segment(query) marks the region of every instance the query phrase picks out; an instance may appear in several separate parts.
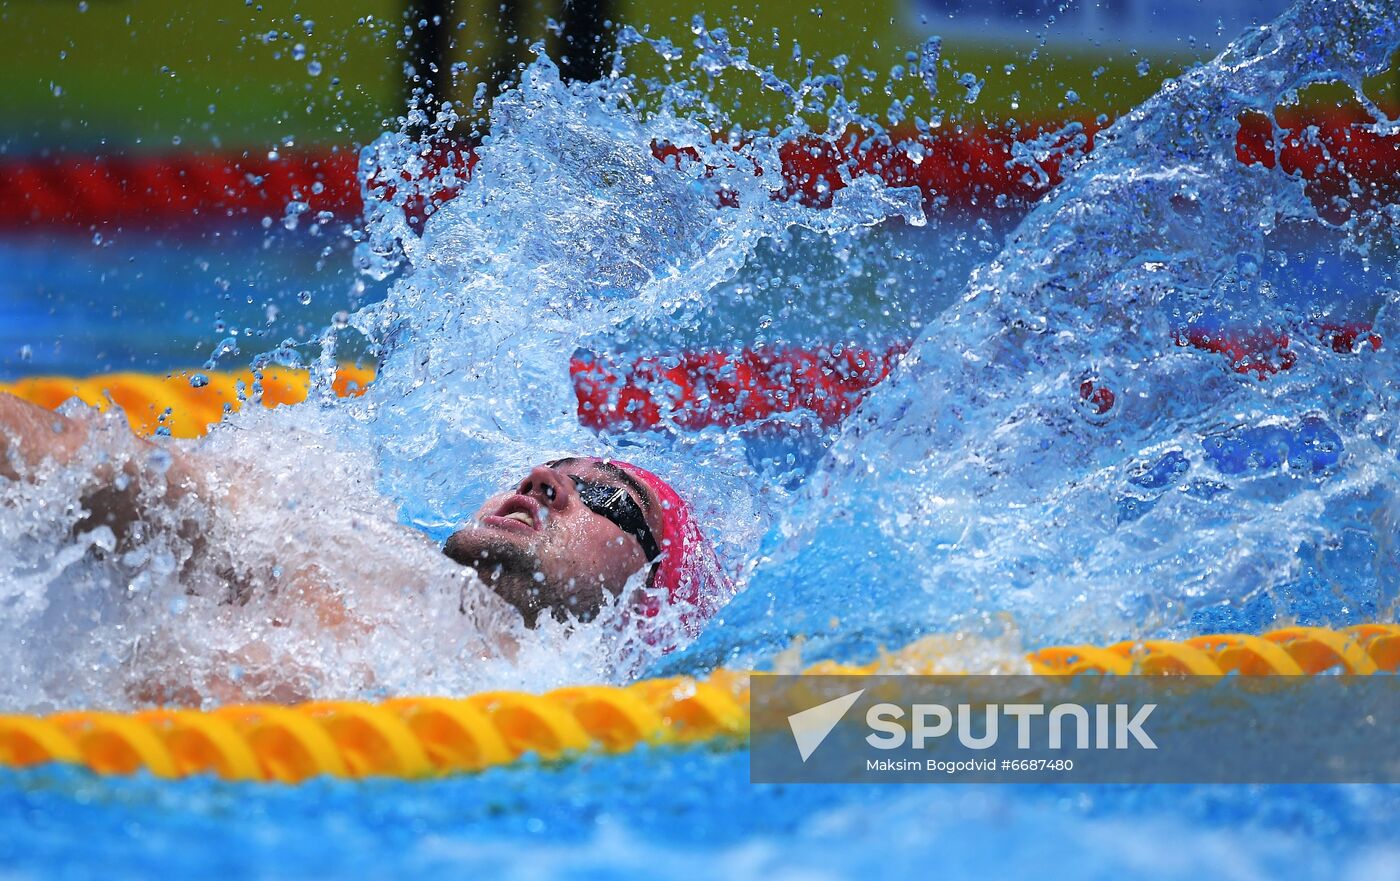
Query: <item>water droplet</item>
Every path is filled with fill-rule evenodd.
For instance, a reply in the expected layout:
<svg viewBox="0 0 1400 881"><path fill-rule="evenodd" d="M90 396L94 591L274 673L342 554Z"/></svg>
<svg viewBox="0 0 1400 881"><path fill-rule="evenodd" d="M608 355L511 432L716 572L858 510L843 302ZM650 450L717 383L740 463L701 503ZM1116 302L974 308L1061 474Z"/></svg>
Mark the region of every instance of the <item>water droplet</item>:
<svg viewBox="0 0 1400 881"><path fill-rule="evenodd" d="M306 49L305 45L301 43L297 43L292 47L291 56L294 60L300 61L305 59L306 55Z"/></svg>
<svg viewBox="0 0 1400 881"><path fill-rule="evenodd" d="M307 63L307 71L312 76L319 76L322 71L322 63L316 60L313 60Z"/></svg>
<svg viewBox="0 0 1400 881"><path fill-rule="evenodd" d="M312 301L312 293L308 290L303 290L298 295L299 302L303 305L309 305Z"/></svg>
<svg viewBox="0 0 1400 881"><path fill-rule="evenodd" d="M921 49L919 63L920 75L926 89L931 97L935 97L937 93L937 67L941 58L941 36L933 35L926 40Z"/></svg>
<svg viewBox="0 0 1400 881"><path fill-rule="evenodd" d="M156 449L152 450L147 459L148 466L157 473L163 474L170 468L173 463L173 459L170 453L164 448L157 447ZM167 427L166 434L168 435L169 431Z"/></svg>
<svg viewBox="0 0 1400 881"><path fill-rule="evenodd" d="M190 386L194 388L202 388L207 386L210 381L207 375L200 373L196 373L191 376L189 380Z"/></svg>
<svg viewBox="0 0 1400 881"><path fill-rule="evenodd" d="M211 356L211 362L230 354L239 354L236 337L229 336L217 344Z"/></svg>
<svg viewBox="0 0 1400 881"><path fill-rule="evenodd" d="M978 79L973 73L964 73L959 78L959 82L964 88L966 92L963 99L966 103L971 104L976 102L985 83L985 80Z"/></svg>
<svg viewBox="0 0 1400 881"><path fill-rule="evenodd" d="M1144 59L1137 63L1135 70L1140 77L1144 77L1149 74L1151 67L1150 60Z"/></svg>

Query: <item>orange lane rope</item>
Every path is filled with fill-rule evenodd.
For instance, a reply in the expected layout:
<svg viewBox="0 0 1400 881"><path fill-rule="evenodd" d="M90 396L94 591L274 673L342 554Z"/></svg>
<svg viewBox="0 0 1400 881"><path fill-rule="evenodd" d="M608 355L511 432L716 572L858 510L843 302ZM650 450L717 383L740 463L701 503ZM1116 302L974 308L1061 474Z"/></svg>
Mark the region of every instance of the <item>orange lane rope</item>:
<svg viewBox="0 0 1400 881"><path fill-rule="evenodd" d="M529 753L544 761L561 761L590 751L622 753L639 746L708 741L735 742L747 733L749 672L718 670L704 679L678 677L646 680L626 686L572 686L539 695L501 690L462 698L404 697L379 702L321 701L296 706L234 705L210 711L154 709L131 713L72 711L45 716L0 715L0 766L22 768L49 762L79 763L100 774L131 774L142 770L162 779L210 773L226 779L294 783L316 776L417 778L474 771L515 762ZM1257 635L1218 634L1177 641L1157 640L1125 641L1106 647L1079 645L1042 648L1026 657L1032 671L1049 677L1087 673L1169 675L1309 675L1332 671L1361 675L1400 670L1400 624L1363 624L1339 630L1294 626ZM866 665L812 664L804 674L875 673L895 662L904 673L932 672L939 660L916 645Z"/></svg>
<svg viewBox="0 0 1400 881"><path fill-rule="evenodd" d="M250 372L180 371L163 376L132 372L107 374L84 378L60 377L33 377L0 384L0 390L51 409L74 397L105 412L113 403L122 409L135 433L149 435L163 428L173 437L198 437L223 418L226 409L237 410L251 393L255 378ZM302 402L308 394L308 373L304 370L273 368L262 371L262 405L269 407ZM361 394L374 377L374 370L346 364L340 365L332 387L341 396ZM197 375L203 378L203 385L191 385L191 378Z"/></svg>

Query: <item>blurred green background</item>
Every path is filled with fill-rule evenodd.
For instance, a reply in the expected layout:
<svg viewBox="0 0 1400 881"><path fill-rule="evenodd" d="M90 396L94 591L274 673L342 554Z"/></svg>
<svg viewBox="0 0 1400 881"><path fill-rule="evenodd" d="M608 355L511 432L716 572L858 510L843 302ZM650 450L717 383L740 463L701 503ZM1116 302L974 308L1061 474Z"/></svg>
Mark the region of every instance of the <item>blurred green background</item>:
<svg viewBox="0 0 1400 881"><path fill-rule="evenodd" d="M351 310L383 294L352 268L352 223L286 225L282 203L270 198L226 214L197 203L200 189L181 194L179 172L130 177L128 211L76 223L64 212L84 199L86 157L154 156L153 168L178 168L188 153L218 154L203 168L222 168L228 152L261 161L276 147L283 157L360 146L399 124L409 93L436 58L440 96L472 110L479 85L507 82L539 39L575 78L607 67L609 36L626 23L690 50L669 72L645 49L629 54L629 70L645 77L695 77L692 19L696 14L788 80L843 70L846 96L881 114L899 97L915 96L910 113L942 116L943 127L1112 117L1139 103L1187 65L1215 54L1250 21L1272 18L1287 0L815 0L739 5L721 0L487 0L324 0L173 2L166 0L0 0L0 32L9 38L0 57L0 179L10 200L9 224L0 205L0 376L127 369L158 370L202 364L236 330L247 358L286 338L310 339L336 310ZM951 239L907 245L906 252L937 255L937 268L903 262L909 302L936 309L999 233L989 226L978 240L949 225ZM731 75L713 92L727 119L750 128L778 124L780 107L748 75ZM943 40L933 100L916 73L886 87L891 72L935 34ZM1373 97L1394 104L1394 83L1372 83ZM600 51L587 58L588 34L604 34ZM1336 93L1315 95L1336 107Z"/></svg>
<svg viewBox="0 0 1400 881"><path fill-rule="evenodd" d="M366 142L405 107L405 68L421 35L417 23L435 7L380 0L295 0L247 4L234 0L190 4L141 0L5 0L0 3L0 27L10 40L0 58L0 149L25 153L44 148L169 150ZM1270 0L1219 2L1232 10L1204 35L1188 34L1211 20L1215 5L1183 2L1194 10L1189 21L1169 21L1153 39L1156 18L1122 35L1069 25L1047 25L1055 4L1025 0L1001 0L983 4L953 0L837 0L739 5L713 0L622 1L600 9L609 21L631 24L689 47L692 15L701 14L711 27L726 27L759 64L772 64L784 76L801 77L792 44L822 72L844 56L850 93L864 83L858 69L868 67L879 82L932 32L944 36L938 103L947 120L1038 120L1118 114L1147 96L1184 65L1218 51L1248 17L1267 17L1283 4ZM447 94L469 105L479 83L527 59L527 44L543 39L553 55L568 54L555 22L567 22L580 8L553 1L437 3L446 40L443 57L462 66ZM751 83L736 100L736 119L749 125L765 123L770 112ZM1157 3L1090 3L1088 12L1102 17L1110 7L1162 16ZM959 80L968 75L985 84L972 104ZM658 67L639 61L634 70L654 75ZM883 111L890 99L876 93L872 106ZM921 94L914 111L926 112L927 97ZM922 90L916 76L901 85Z"/></svg>

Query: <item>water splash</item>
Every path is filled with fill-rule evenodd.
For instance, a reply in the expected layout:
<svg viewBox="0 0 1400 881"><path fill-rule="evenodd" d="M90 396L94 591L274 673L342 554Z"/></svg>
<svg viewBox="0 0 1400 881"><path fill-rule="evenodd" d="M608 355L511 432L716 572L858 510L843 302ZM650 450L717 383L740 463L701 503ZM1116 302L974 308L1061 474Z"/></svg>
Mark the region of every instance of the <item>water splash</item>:
<svg viewBox="0 0 1400 881"><path fill-rule="evenodd" d="M1272 114L1311 82L1345 83L1378 132L1393 124L1361 93L1361 80L1384 69L1400 41L1394 3L1303 3L1269 26L1245 34L1212 62L1188 72L1103 133L1094 152L1022 223L1000 255L976 272L964 296L926 331L896 372L852 419L779 537L773 560L730 612L742 627L712 632L678 666L700 662L753 662L806 632L817 654L860 654L931 630L1018 631L1027 644L1262 627L1276 620L1339 624L1397 615L1394 362L1365 348L1340 354L1318 331L1347 304L1322 300L1300 311L1277 286L1305 231L1337 250L1395 249L1395 219L1358 201L1342 223L1321 214L1300 179L1237 160L1234 141L1242 115ZM1182 341L1181 328L1199 322L1237 328L1289 328L1294 363L1265 382ZM1355 317L1385 335L1397 331L1395 280L1388 269L1372 269Z"/></svg>
<svg viewBox="0 0 1400 881"><path fill-rule="evenodd" d="M441 158L443 145L391 132L361 155L367 209L356 265L391 286L386 300L331 320L313 365L315 404L265 413L248 406L198 447L221 507L168 506L132 540L84 526L80 499L103 460L152 468L151 451L102 422L87 458L10 487L0 516L5 706L122 705L150 700L442 692L629 678L658 660L608 627L525 631L435 545L479 500L530 465L562 453L616 454L671 477L697 507L746 590L690 651L664 659L675 670L717 661L766 662L802 633L811 652L852 655L935 631L994 637L978 645L1168 632L1233 614L1247 627L1277 615L1394 616L1394 375L1386 358L1298 334L1337 318L1327 304L1297 310L1281 290L1299 235L1316 233L1355 253L1393 254L1394 218L1381 209L1332 210L1281 171L1239 163L1233 146L1241 114L1272 115L1312 81L1348 83L1378 131L1393 124L1359 92L1361 78L1382 69L1397 40L1389 4L1304 4L1178 80L1104 133L1090 159L1076 159L1087 136L1071 128L1026 145L1017 162L1079 164L998 251L1001 235L991 224L932 216L956 250L920 255L921 196L839 167L842 189L791 199L781 152L889 144L892 135L848 92L841 62L793 81L754 64L730 34L695 21L693 53L638 32L623 32L623 51L652 52L669 76L642 81L620 59L604 82L566 85L543 56L492 106L491 132L471 162ZM572 353L697 345L906 342L919 341L838 438L797 417L689 433L670 420L644 435L598 436L579 427L567 365ZM329 391L338 354L360 336L380 362L379 378L364 398L339 403ZM717 96L737 77L781 103L773 132L745 131ZM1375 269L1359 315L1386 341L1397 331L1389 269ZM1182 345L1183 326L1254 332L1254 349L1235 364L1220 357L1240 341ZM405 128L451 132L453 110L413 108ZM301 363L308 341L288 340L256 364ZM1288 325L1288 370L1256 350ZM1345 606L1321 602L1316 584L1343 573ZM166 492L159 475L139 492Z"/></svg>
<svg viewBox="0 0 1400 881"><path fill-rule="evenodd" d="M926 90L931 97L936 97L938 93L937 79L939 63L941 59L942 45L941 37L931 36L925 42L921 48L919 56L919 73Z"/></svg>
<svg viewBox="0 0 1400 881"><path fill-rule="evenodd" d="M705 90L686 83L643 89L627 77L565 86L553 62L542 54L492 107L491 131L469 166L435 158L454 116L410 111L407 126L436 125L434 140L389 133L365 150L360 164L368 211L354 259L366 275L391 282L387 299L334 320L319 338L310 406L268 412L247 406L199 444L170 449L201 471L207 504L163 502L169 485L157 476L132 489L149 516L129 535L85 528L83 508L69 503L61 516L30 518L23 513L92 494L92 474L106 460L144 475L154 453L102 418L89 449L77 460L17 484L16 515L1 518L17 550L0 558L7 580L5 704L126 706L156 700L186 702L417 692L461 693L492 686L532 687L634 677L659 651L608 623L577 629L551 624L527 633L467 571L445 559L435 545L493 492L534 464L565 453L618 454L670 476L705 516L736 572L766 530L783 495L753 493L760 480L739 431L682 435L670 424L649 435L614 439L581 429L567 367L579 346L610 347L646 326L697 327L715 286L743 287L743 272L763 271L765 254L784 249L796 228L853 245L865 230L892 216L923 221L919 193L887 189L872 178L852 182L823 210L784 198L778 147L807 129L735 143L716 138L706 118L676 109L706 103ZM724 34L697 23L695 69L714 76L729 68L759 77L809 110L818 105L810 83L791 87L752 67ZM363 399L342 403L329 392L338 353L358 334L380 358L379 377ZM254 357L252 369L302 363L304 343L291 339ZM36 626L64 636L39 646L20 635ZM239 354L227 339L210 361ZM260 400L260 381L239 396Z"/></svg>

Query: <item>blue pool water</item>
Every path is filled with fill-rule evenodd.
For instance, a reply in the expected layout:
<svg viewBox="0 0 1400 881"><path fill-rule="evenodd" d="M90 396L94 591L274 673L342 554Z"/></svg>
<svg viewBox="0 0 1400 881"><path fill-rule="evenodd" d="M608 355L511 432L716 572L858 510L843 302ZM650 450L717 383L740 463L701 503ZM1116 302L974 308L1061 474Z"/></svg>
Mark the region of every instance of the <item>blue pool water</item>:
<svg viewBox="0 0 1400 881"><path fill-rule="evenodd" d="M426 783L313 781L298 787L223 784L211 781L96 780L82 772L55 769L4 777L2 858L11 877L371 877L436 870L517 877L602 878L624 876L844 878L927 872L951 876L1118 878L1126 871L1153 878L1393 877L1400 859L1391 829L1400 807L1400 792L1393 787L1059 786L753 786L744 751L649 750L589 759L565 767L502 769L475 776Z"/></svg>
<svg viewBox="0 0 1400 881"><path fill-rule="evenodd" d="M0 284L0 378L13 379L28 375L92 375L113 370L161 371L202 365L229 331L249 331L266 346L324 324L327 307L346 308L382 295L382 290L357 278L342 245L323 255L327 243L304 232L265 231L255 225L168 231L107 231L104 236L64 230L8 234L0 239L0 259L8 269Z"/></svg>
<svg viewBox="0 0 1400 881"><path fill-rule="evenodd" d="M715 145L728 120L700 83L562 85L544 58L497 105L475 178L418 231L402 215L409 188L377 189L376 180L416 178L417 150L403 135L386 134L364 154L369 213L352 237L319 241L303 231L212 231L184 239L134 233L103 243L6 241L4 348L8 374L201 364L228 339L220 366L241 366L264 352L284 363L383 362L375 388L361 400L241 414L197 448L232 468L255 463L275 477L237 523L201 519L216 558L292 567L314 548L344 549L331 582L377 625L374 640L336 642L298 622L271 628L256 602L243 609L200 602L172 562L190 554L176 530L155 523L141 553L110 559L94 551L102 536L73 535L62 501L81 483L75 466L1 508L0 708L139 705L145 681L215 682L250 645L267 646L319 694L363 697L608 681L729 666L771 667L782 657L862 659L929 633L956 636L951 660L976 671L1048 643L1396 619L1400 572L1395 360L1397 240L1393 205L1320 215L1299 180L1234 159L1234 123L1242 112L1270 112L1316 78L1354 85L1383 69L1399 42L1394 4L1305 2L1119 120L1061 186L1022 218L953 216L866 178L841 191L828 210L770 198L778 145L857 122L876 127L826 73L793 85L751 68L726 35L697 23L692 72L749 76L794 105L780 134ZM819 878L915 873L1008 877L1397 877L1400 791L1393 787L751 786L743 748L654 749L424 783L315 781L299 787L104 779L66 768L0 774L0 871L15 877L316 877L440 870L548 877L647 875ZM672 476L696 502L742 590L695 642L665 656L580 633L521 631L517 658L480 657L442 555L364 524L391 520L439 538L478 499L530 463L564 451L615 453ZM597 436L578 427L566 361L578 349L626 353L829 342L913 344L900 369L838 430L795 418L739 428ZM1220 353L1178 343L1182 329L1286 328L1296 363L1264 379L1235 369ZM1365 322L1387 343L1337 352L1316 329ZM700 161L662 168L649 155L656 140L692 149ZM423 590L384 594L384 579L402 572ZM630 35L634 52L682 52ZM1082 393L1086 385L1113 391L1108 407Z"/></svg>

